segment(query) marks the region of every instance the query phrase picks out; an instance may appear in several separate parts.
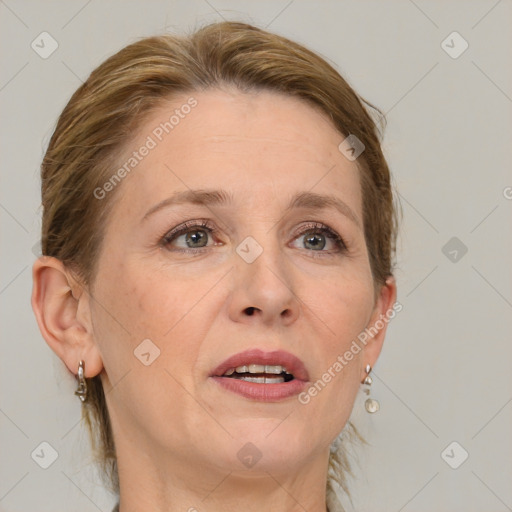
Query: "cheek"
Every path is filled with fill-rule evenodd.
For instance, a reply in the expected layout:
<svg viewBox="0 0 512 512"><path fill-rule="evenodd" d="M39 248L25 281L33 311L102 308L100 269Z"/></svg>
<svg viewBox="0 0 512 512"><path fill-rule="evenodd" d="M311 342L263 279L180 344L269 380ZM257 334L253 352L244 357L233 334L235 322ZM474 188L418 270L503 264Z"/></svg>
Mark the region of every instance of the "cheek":
<svg viewBox="0 0 512 512"><path fill-rule="evenodd" d="M329 344L330 350L344 350L345 345L350 343L366 326L374 307L374 293L371 275L362 269L358 273L357 269L347 269L347 272L341 272L324 281L321 293L316 294L316 307L321 313L321 317L330 328L332 334L330 338L333 342Z"/></svg>
<svg viewBox="0 0 512 512"><path fill-rule="evenodd" d="M122 359L125 366L127 363L139 365L133 356L135 351L143 340L149 339L159 348L160 354L151 367L163 366L173 372L181 373L184 367L192 367L198 355L201 340L209 328L225 297L218 296L221 289L213 289L223 274L213 272L196 276L180 276L178 272L169 269L163 270L154 265L139 264L118 265L116 271L99 275L98 282L101 286L97 291L101 304L95 311L95 334L99 341L104 343L109 354L110 363L117 365L116 358Z"/></svg>
<svg viewBox="0 0 512 512"><path fill-rule="evenodd" d="M364 273L359 274L353 273L329 282L324 288L324 292L315 296L315 303L311 306L314 311L319 311L318 316L323 324L328 327L329 335L323 338L316 355L321 364L317 365L317 371L311 381L318 382L318 396L323 405L336 404L337 416L337 421L348 416L360 384L360 370L363 365L362 359L364 352L358 337L365 329L372 313L374 304L373 285L372 281L366 277Z"/></svg>
<svg viewBox="0 0 512 512"><path fill-rule="evenodd" d="M106 312L115 328L121 327L125 334L129 333L133 338L150 337L160 338L174 325L200 296L192 283L185 283L169 273L164 273L150 267L119 264L116 271L98 277L102 287L98 290L98 295L102 297Z"/></svg>

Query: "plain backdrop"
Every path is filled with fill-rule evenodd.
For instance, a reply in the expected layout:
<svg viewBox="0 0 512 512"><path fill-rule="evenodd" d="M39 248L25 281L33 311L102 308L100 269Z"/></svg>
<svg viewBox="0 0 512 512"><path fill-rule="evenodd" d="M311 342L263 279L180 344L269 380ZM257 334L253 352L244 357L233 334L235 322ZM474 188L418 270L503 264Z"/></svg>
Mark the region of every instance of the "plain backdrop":
<svg viewBox="0 0 512 512"><path fill-rule="evenodd" d="M39 165L58 116L73 92L101 61L137 38L167 32L182 33L223 18L250 22L301 42L332 62L359 94L383 110L388 120L383 145L401 200L404 215L398 247L398 299L404 307L390 325L384 349L374 371L373 396L381 402L380 412L368 415L359 396L351 418L370 443L357 451L358 462L352 483L353 505L341 498L348 510L358 512L498 512L512 510L512 399L511 364L512 292L512 175L511 171L512 101L512 1L488 1L234 1L214 0L176 1L33 1L1 0L0 5L1 254L0 453L0 510L9 512L110 511L116 498L103 490L90 463L87 433L82 427L75 382L42 339L30 308L31 266L39 250L40 216ZM45 36L47 52L57 43L57 49L45 59L33 46ZM45 470L36 456L42 450L58 458Z"/></svg>

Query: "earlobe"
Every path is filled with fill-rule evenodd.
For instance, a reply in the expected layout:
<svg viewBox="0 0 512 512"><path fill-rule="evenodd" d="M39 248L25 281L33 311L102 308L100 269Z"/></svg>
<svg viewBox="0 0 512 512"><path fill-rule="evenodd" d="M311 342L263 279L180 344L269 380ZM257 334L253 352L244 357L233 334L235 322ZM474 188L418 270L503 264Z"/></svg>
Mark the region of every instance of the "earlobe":
<svg viewBox="0 0 512 512"><path fill-rule="evenodd" d="M79 359L86 360L86 377L91 377L98 374L103 369L101 358L94 339L90 314L78 314L80 304L80 310L89 312L88 295L78 284L69 271L59 259L42 255L33 265L33 287L31 303L41 334L50 347L66 365L72 374L77 374Z"/></svg>

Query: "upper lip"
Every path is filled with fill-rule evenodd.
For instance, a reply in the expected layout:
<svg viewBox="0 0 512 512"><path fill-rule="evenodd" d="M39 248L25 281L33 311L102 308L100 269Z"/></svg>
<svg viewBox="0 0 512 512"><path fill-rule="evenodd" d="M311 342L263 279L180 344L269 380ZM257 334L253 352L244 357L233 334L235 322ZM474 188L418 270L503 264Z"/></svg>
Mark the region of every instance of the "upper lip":
<svg viewBox="0 0 512 512"><path fill-rule="evenodd" d="M251 349L235 354L224 361L212 371L211 376L223 376L225 372L232 368L240 366L252 364L269 365L280 365L286 368L287 372L292 374L294 378L305 381L309 381L309 376L304 364L298 357L288 352L280 350L274 351L266 351L258 349Z"/></svg>

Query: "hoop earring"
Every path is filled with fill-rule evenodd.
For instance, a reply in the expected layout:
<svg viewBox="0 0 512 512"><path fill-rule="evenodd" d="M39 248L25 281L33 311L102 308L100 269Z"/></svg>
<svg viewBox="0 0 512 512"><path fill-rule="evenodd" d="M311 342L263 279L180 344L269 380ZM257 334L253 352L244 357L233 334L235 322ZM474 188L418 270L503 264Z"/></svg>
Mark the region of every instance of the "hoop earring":
<svg viewBox="0 0 512 512"><path fill-rule="evenodd" d="M80 360L79 364L77 377L78 383L78 387L74 394L78 396L83 404L87 399L87 384L84 375L84 361Z"/></svg>
<svg viewBox="0 0 512 512"><path fill-rule="evenodd" d="M368 413L373 413L377 412L380 408L379 402L375 399L368 397L365 402L365 408ZM371 366L368 363L365 369L367 375L362 383L368 387L364 389L365 394L369 396L370 392L370 388L373 381L369 374L372 370Z"/></svg>

